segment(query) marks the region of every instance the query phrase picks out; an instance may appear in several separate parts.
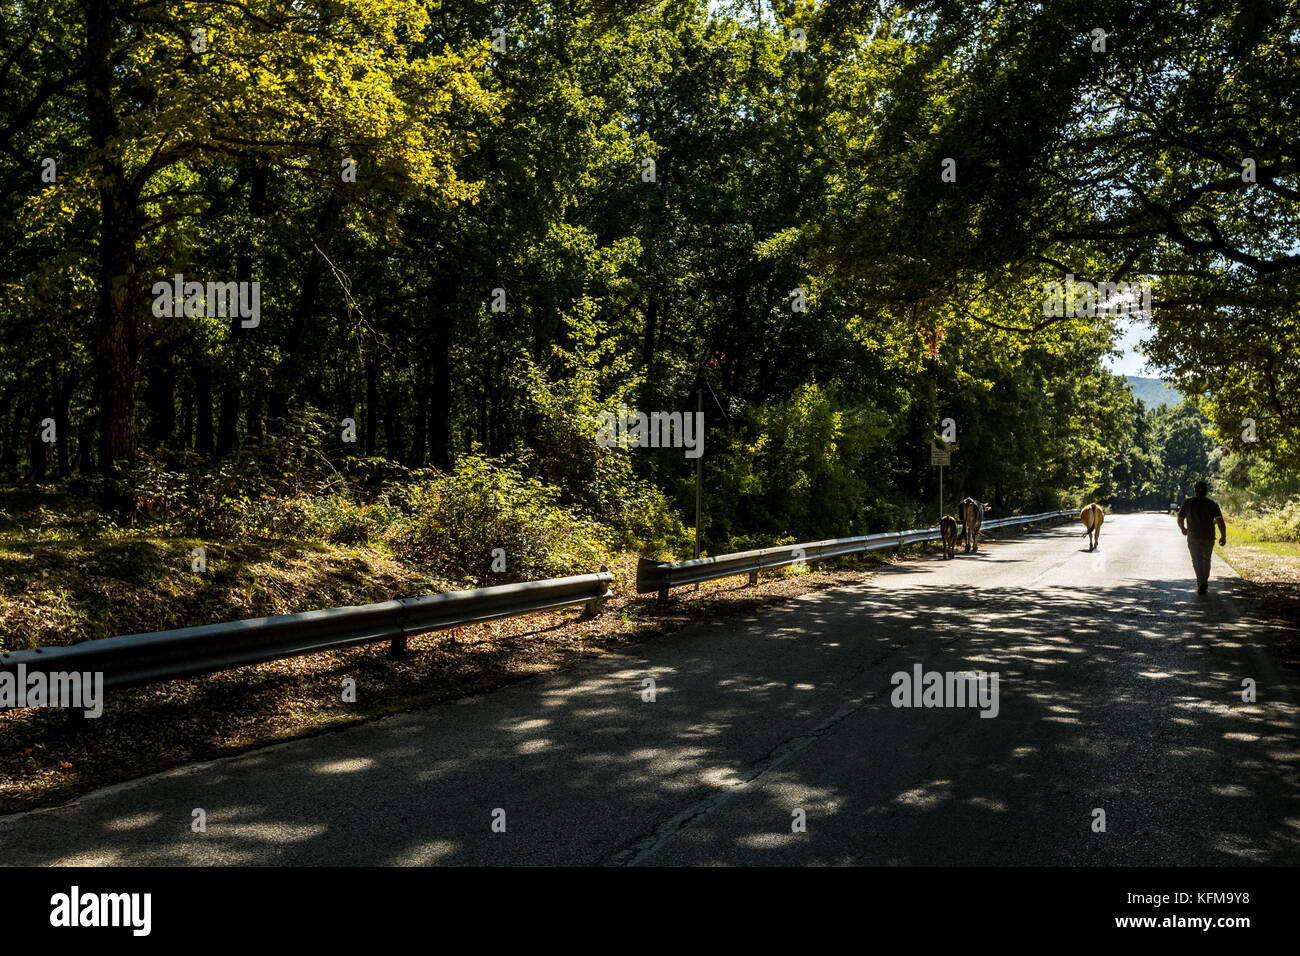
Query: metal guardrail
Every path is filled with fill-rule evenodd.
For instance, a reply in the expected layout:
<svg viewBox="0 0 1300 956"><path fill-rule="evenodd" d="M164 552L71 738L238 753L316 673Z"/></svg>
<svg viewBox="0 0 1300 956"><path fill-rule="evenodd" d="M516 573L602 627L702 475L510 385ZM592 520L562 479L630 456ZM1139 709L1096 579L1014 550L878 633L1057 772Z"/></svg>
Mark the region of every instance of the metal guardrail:
<svg viewBox="0 0 1300 956"><path fill-rule="evenodd" d="M748 573L752 584L760 571L800 563L811 563L845 555L902 547L906 545L941 540L940 530L936 527L796 544L671 563L651 561L643 558L638 562L636 588L638 593L658 592L659 601L667 600L669 589L678 586ZM1023 525L1075 515L1075 511L1057 511L1028 515L1019 515L983 520L981 530Z"/></svg>
<svg viewBox="0 0 1300 956"><path fill-rule="evenodd" d="M612 575L604 570L597 573L394 600L370 605L327 609L87 641L73 645L0 653L0 672L17 673L21 664L27 672L102 672L106 690L212 673L252 664L368 643L391 641L394 654L404 652L407 637L452 627L585 603L590 616L611 593Z"/></svg>

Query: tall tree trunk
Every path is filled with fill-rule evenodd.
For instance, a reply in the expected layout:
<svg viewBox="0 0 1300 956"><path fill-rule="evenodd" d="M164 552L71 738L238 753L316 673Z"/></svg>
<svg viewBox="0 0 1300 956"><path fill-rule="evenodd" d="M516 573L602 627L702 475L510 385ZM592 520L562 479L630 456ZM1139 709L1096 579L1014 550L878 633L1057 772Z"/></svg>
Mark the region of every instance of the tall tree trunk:
<svg viewBox="0 0 1300 956"><path fill-rule="evenodd" d="M233 360L223 377L216 446L217 455L223 456L232 452L239 444L239 423L244 397L242 393L247 365L247 335L263 334L255 329L244 329L242 316L231 315L228 327L228 342ZM265 214L268 177L266 167L258 163L251 169L247 214L250 221ZM235 281L241 284L254 282L253 270L252 242L239 243L235 261ZM249 429L249 434L261 429Z"/></svg>
<svg viewBox="0 0 1300 956"><path fill-rule="evenodd" d="M19 431L18 417L15 412L11 427L5 427L8 423L0 420L0 467L11 468L17 465L19 458L19 451L20 447L18 429ZM13 393L6 391L0 391L0 409L15 407L17 402L13 402Z"/></svg>
<svg viewBox="0 0 1300 956"><path fill-rule="evenodd" d="M429 418L429 428L430 460L434 466L443 471L450 470L451 463L450 444L451 387L450 350L450 320L447 309L443 308L440 315L441 321L436 324L433 339L432 370L433 376Z"/></svg>
<svg viewBox="0 0 1300 956"><path fill-rule="evenodd" d="M372 355L365 360L366 399L364 434L362 439L363 453L367 458L375 454L375 443L377 428L378 397L377 390L377 367Z"/></svg>
<svg viewBox="0 0 1300 956"><path fill-rule="evenodd" d="M5 467L10 452L9 441L9 436L2 420L0 420L0 470ZM10 397L7 391L0 389L0 409L6 409L10 407Z"/></svg>
<svg viewBox="0 0 1300 956"><path fill-rule="evenodd" d="M184 450L192 449L194 445L194 423L195 407L193 382L191 381L189 388L182 390L181 395L180 432L176 440L177 447Z"/></svg>
<svg viewBox="0 0 1300 956"><path fill-rule="evenodd" d="M485 392L485 432L484 445L489 456L495 456L497 451L495 439L497 428L497 406L498 392L493 386L495 379L495 368L494 363L489 369L489 378Z"/></svg>
<svg viewBox="0 0 1300 956"><path fill-rule="evenodd" d="M47 468L49 456L49 446L40 436L41 431L40 420L43 416L38 415L32 422L28 446L29 452L29 461L32 471L31 481L37 484L43 484L47 479Z"/></svg>
<svg viewBox="0 0 1300 956"><path fill-rule="evenodd" d="M399 390L394 383L385 392L384 426L386 445L386 457L405 465L407 461L404 449L404 439L401 414L405 390Z"/></svg>
<svg viewBox="0 0 1300 956"><path fill-rule="evenodd" d="M86 71L85 87L91 146L102 157L98 175L100 231L96 317L99 330L100 471L107 479L117 477L119 464L135 458L136 445L134 410L135 366L138 359L135 290L137 257L135 204L126 171L109 146L120 129L113 101L115 83L112 47L116 6L94 0L83 2L86 27L85 61ZM108 505L119 510L129 509L133 496L129 491L110 486Z"/></svg>
<svg viewBox="0 0 1300 956"><path fill-rule="evenodd" d="M194 378L194 408L196 422L194 450L202 456L211 456L215 448L212 414L213 402L212 373L204 359L199 359Z"/></svg>
<svg viewBox="0 0 1300 956"><path fill-rule="evenodd" d="M80 423L78 430L78 469L83 476L88 476L95 471L94 450L96 444L95 417L93 413L87 415Z"/></svg>
<svg viewBox="0 0 1300 956"><path fill-rule="evenodd" d="M271 379L273 384L267 412L268 428L281 429L288 413L288 404L305 373L306 365L304 345L315 309L326 264L322 254L313 246L310 252L292 322L282 347L283 358ZM329 239L335 231L342 205L341 195L335 191L327 201L318 224L311 234L322 250L328 250Z"/></svg>
<svg viewBox="0 0 1300 956"><path fill-rule="evenodd" d="M147 382L145 390L145 399L149 412L147 435L150 440L160 446L169 446L175 431L176 423L175 405L176 369L169 354L155 355L157 360L149 363Z"/></svg>
<svg viewBox="0 0 1300 956"><path fill-rule="evenodd" d="M249 387L245 407L245 432L251 441L260 441L263 436L263 426L261 417L263 406L263 395L262 390Z"/></svg>
<svg viewBox="0 0 1300 956"><path fill-rule="evenodd" d="M21 391L16 398L12 407L13 411L9 429L10 439L8 444L11 456L9 463L15 465L21 462L29 464L28 453L28 442L30 438L25 427L27 423L27 401Z"/></svg>
<svg viewBox="0 0 1300 956"><path fill-rule="evenodd" d="M416 409L413 427L413 435L408 464L414 467L421 467L427 462L426 441L427 418L429 407L429 389L428 382L422 371L417 378L415 387Z"/></svg>
<svg viewBox="0 0 1300 956"><path fill-rule="evenodd" d="M232 369L224 376L219 406L216 439L216 453L220 458L230 454L235 448L238 442L238 419L240 404L238 373Z"/></svg>
<svg viewBox="0 0 1300 956"><path fill-rule="evenodd" d="M62 377L56 395L55 417L58 438L57 453L59 478L65 480L71 476L71 469L70 443L71 439L70 406L74 383L70 374L65 373Z"/></svg>

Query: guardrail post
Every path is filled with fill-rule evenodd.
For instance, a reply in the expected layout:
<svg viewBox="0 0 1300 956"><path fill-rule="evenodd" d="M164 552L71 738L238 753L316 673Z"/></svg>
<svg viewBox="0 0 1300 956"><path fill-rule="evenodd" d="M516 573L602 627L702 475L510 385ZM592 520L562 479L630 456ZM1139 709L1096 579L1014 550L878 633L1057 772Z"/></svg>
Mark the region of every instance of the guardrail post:
<svg viewBox="0 0 1300 956"><path fill-rule="evenodd" d="M584 607L581 619L586 620L597 617L602 611L604 607L606 598L599 598L587 602Z"/></svg>
<svg viewBox="0 0 1300 956"><path fill-rule="evenodd" d="M607 598L604 594L585 603L581 619L586 620L597 617L603 611ZM610 569L606 566L600 566L599 573L608 573Z"/></svg>
<svg viewBox="0 0 1300 956"><path fill-rule="evenodd" d="M749 572L748 582L751 586L759 584L759 572L755 570Z"/></svg>
<svg viewBox="0 0 1300 956"><path fill-rule="evenodd" d="M389 656L393 658L401 658L406 656L407 650L407 628L410 609L406 599L402 599L398 602L398 634L392 640L389 647Z"/></svg>
<svg viewBox="0 0 1300 956"><path fill-rule="evenodd" d="M657 594L657 603L661 605L669 603L669 587L665 586L660 588Z"/></svg>

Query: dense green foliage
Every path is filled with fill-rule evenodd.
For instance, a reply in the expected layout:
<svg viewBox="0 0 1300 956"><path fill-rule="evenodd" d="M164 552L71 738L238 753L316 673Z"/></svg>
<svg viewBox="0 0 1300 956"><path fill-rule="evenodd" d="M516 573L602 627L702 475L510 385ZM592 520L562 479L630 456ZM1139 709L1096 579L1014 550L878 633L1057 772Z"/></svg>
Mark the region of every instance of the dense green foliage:
<svg viewBox="0 0 1300 956"><path fill-rule="evenodd" d="M679 448L604 448L595 441L597 414L620 408L705 413L702 532L706 549L879 530L936 519L939 481L928 452L950 417L957 431L946 496L979 495L1002 513L1093 500L1160 507L1184 494L1218 444L1282 470L1300 463L1300 186L1293 138L1296 7L1279 3L898 0L877 5L830 2L351 0L303 3L0 1L0 475L78 483L103 492L119 511L193 535L307 535L345 542L386 538L404 554L484 576L492 547L523 549L512 575L592 566L623 547L680 553L690 546L697 463ZM1150 355L1193 405L1146 412L1104 362L1124 323L1104 314L1044 315L1045 282L1077 279L1142 282L1154 289ZM155 282L259 282L260 317L158 314ZM1243 418L1255 422L1257 442L1243 445Z"/></svg>
<svg viewBox="0 0 1300 956"><path fill-rule="evenodd" d="M456 474L437 477L412 488L409 495L409 515L392 529L389 537L396 553L451 576L465 574L476 580L522 580L565 575L572 568L596 569L607 559L609 542L601 526L557 505L555 491L535 479L528 479L506 466L472 455L463 458Z"/></svg>

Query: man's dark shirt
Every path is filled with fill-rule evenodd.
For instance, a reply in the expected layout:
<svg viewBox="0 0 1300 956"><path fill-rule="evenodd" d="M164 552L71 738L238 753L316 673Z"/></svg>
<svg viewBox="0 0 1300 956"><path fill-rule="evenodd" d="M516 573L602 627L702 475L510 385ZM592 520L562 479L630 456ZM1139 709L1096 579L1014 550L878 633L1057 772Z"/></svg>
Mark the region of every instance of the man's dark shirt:
<svg viewBox="0 0 1300 956"><path fill-rule="evenodd" d="M1207 497L1196 497L1185 500L1179 515L1185 521L1189 537L1199 539L1214 539L1216 535L1215 519L1221 517L1222 513L1217 503Z"/></svg>

